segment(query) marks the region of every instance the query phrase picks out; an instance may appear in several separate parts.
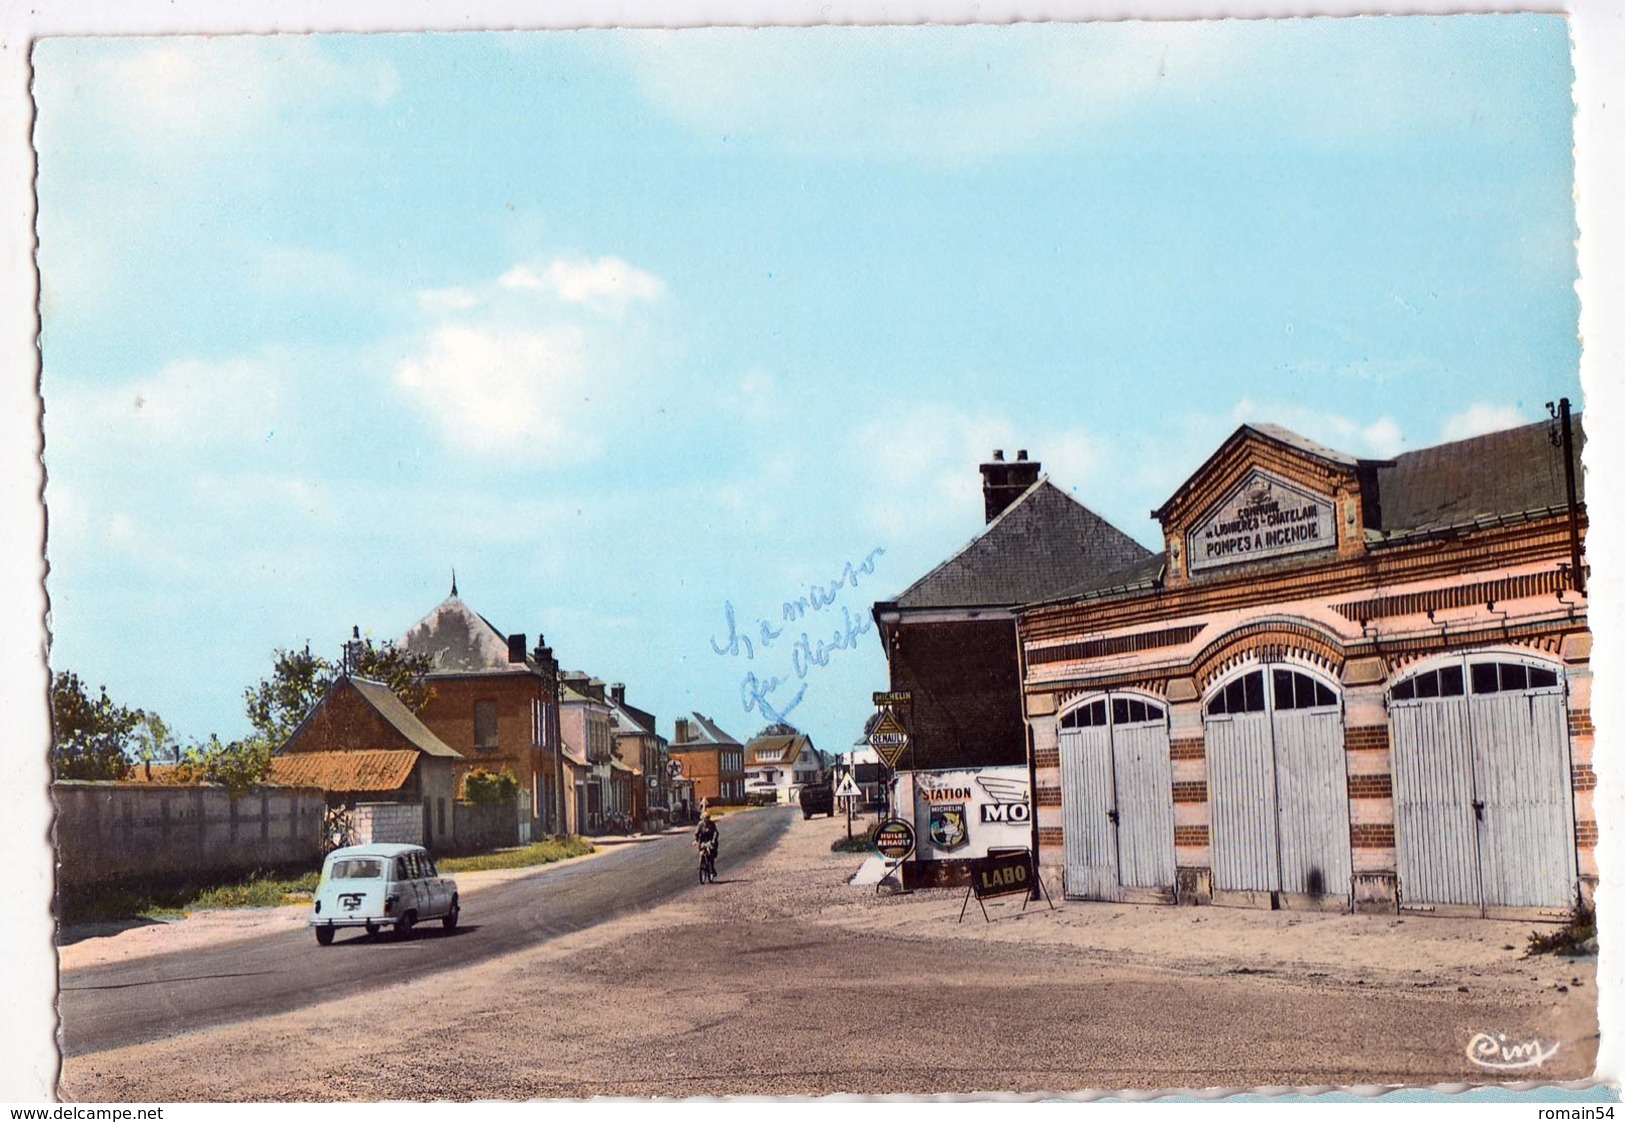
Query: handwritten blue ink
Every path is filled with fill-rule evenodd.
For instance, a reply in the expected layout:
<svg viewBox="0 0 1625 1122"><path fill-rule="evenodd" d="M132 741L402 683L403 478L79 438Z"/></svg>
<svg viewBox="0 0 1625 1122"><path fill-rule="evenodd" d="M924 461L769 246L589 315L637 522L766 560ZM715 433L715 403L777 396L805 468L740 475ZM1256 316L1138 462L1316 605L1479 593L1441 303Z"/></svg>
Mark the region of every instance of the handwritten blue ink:
<svg viewBox="0 0 1625 1122"><path fill-rule="evenodd" d="M859 582L859 574L873 575L875 557L885 554L884 548L877 547L855 566L851 561L847 562L840 576L833 582L824 587L814 583L809 586L808 595L784 602L782 608L782 619L787 622L797 622L810 610L817 611L832 605L836 600L842 588L849 587L856 588Z"/></svg>
<svg viewBox="0 0 1625 1122"><path fill-rule="evenodd" d="M775 708L766 697L783 683L778 676L769 677L765 682L759 680L753 672L747 672L741 684L741 695L744 711L749 712L757 708L770 723L787 723L784 718L799 705L808 687L804 682L789 703L781 708Z"/></svg>
<svg viewBox="0 0 1625 1122"><path fill-rule="evenodd" d="M749 638L738 633L735 620L735 609L730 601L725 601L725 613L730 638L726 644L720 646L713 636L710 640L712 649L718 655L738 655L742 646L747 660L754 660L754 650Z"/></svg>

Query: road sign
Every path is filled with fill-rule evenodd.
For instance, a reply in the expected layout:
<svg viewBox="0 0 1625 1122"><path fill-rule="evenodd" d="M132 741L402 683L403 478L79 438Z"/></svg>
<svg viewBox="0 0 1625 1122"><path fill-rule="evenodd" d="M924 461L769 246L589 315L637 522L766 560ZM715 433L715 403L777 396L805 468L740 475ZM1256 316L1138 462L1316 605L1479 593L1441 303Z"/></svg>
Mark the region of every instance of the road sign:
<svg viewBox="0 0 1625 1122"><path fill-rule="evenodd" d="M860 797L862 792L855 782L852 775L848 773L843 778L835 791L835 796L839 798Z"/></svg>
<svg viewBox="0 0 1625 1122"><path fill-rule="evenodd" d="M909 823L900 819L888 819L879 826L874 843L876 849L883 857L893 861L903 861L915 850L915 837L913 828Z"/></svg>
<svg viewBox="0 0 1625 1122"><path fill-rule="evenodd" d="M898 760L907 749L910 743L910 736L890 708L882 711L882 713L868 739L869 744L874 748L889 768L895 768Z"/></svg>

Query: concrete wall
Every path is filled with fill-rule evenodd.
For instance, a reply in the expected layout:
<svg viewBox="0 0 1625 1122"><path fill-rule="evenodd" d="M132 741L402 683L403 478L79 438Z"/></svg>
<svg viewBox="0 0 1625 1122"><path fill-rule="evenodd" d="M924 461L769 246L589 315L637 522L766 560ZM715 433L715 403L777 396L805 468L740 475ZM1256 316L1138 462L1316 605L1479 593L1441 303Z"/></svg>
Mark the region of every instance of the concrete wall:
<svg viewBox="0 0 1625 1122"><path fill-rule="evenodd" d="M455 849L459 852L477 852L520 844L519 809L517 802L494 804L475 804L459 801L454 804L455 834Z"/></svg>
<svg viewBox="0 0 1625 1122"><path fill-rule="evenodd" d="M74 887L127 876L182 876L203 873L231 873L304 862L315 868L321 860L325 796L321 791L257 787L235 801L220 787L173 787L65 780L52 785L58 815L55 827L61 886Z"/></svg>
<svg viewBox="0 0 1625 1122"><path fill-rule="evenodd" d="M404 803L357 803L351 812L352 828L352 844L391 843L423 844L423 808L418 802Z"/></svg>

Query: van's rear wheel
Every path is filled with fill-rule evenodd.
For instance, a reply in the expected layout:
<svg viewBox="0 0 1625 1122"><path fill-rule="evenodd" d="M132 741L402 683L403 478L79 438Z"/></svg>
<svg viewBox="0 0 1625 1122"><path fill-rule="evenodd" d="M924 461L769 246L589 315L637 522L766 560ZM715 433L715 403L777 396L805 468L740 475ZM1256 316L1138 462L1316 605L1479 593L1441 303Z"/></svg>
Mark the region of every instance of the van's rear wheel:
<svg viewBox="0 0 1625 1122"><path fill-rule="evenodd" d="M334 940L335 934L335 928L328 926L319 926L315 928L315 937L319 945L326 946L331 945Z"/></svg>
<svg viewBox="0 0 1625 1122"><path fill-rule="evenodd" d="M460 910L460 904L454 899L450 910L442 919L443 928L447 931L451 931L455 930L459 922Z"/></svg>
<svg viewBox="0 0 1625 1122"><path fill-rule="evenodd" d="M400 917L395 926L394 931L397 939L404 940L411 939L414 921L414 915L409 912Z"/></svg>

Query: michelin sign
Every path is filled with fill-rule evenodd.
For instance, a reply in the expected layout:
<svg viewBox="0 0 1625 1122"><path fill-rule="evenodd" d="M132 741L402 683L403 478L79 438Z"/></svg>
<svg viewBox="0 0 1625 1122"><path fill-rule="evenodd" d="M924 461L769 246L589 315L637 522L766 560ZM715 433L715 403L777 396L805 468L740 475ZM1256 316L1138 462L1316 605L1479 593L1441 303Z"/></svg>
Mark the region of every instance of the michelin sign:
<svg viewBox="0 0 1625 1122"><path fill-rule="evenodd" d="M986 857L989 849L1024 848L1031 846L1032 807L1028 772L1024 765L985 768L898 773L899 806L911 808L918 841L914 860L961 860Z"/></svg>

